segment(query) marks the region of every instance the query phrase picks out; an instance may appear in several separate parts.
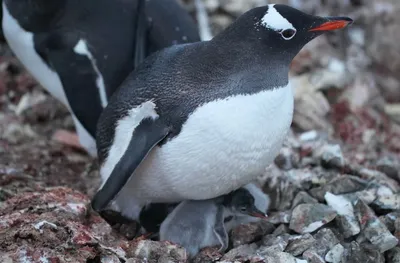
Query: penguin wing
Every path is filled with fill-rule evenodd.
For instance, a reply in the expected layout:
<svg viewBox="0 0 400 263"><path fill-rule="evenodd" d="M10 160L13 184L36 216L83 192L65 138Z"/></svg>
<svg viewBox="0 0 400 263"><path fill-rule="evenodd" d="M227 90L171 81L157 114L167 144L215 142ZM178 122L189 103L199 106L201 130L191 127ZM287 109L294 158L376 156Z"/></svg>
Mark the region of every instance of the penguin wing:
<svg viewBox="0 0 400 263"><path fill-rule="evenodd" d="M136 31L135 54L134 64L135 68L149 55L159 50L172 45L177 44L196 42L201 40L196 23L185 8L175 0L165 0L161 1L157 0L141 0L138 4L137 12Z"/></svg>
<svg viewBox="0 0 400 263"><path fill-rule="evenodd" d="M113 169L110 175L100 190L96 194L92 200L92 206L95 211L99 212L106 208L110 201L114 199L127 182L129 180L135 180L131 177L139 165L146 157L151 150L169 134L170 128L158 119L147 118L142 120L138 126L134 130L126 150Z"/></svg>

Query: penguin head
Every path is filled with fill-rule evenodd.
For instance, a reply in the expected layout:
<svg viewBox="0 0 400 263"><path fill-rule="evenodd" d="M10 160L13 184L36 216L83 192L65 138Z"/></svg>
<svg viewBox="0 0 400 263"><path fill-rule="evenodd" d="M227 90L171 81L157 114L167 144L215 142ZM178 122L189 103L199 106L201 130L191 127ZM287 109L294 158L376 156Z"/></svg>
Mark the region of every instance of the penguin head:
<svg viewBox="0 0 400 263"><path fill-rule="evenodd" d="M326 32L344 28L354 21L347 17L325 17L310 15L289 6L280 4L270 4L265 6L254 8L248 11L241 16L226 30L226 34L222 34L224 38L230 37L231 43L242 41L246 42L251 48L257 52L267 52L270 57L276 55L281 60L289 63L306 44L318 36Z"/></svg>
<svg viewBox="0 0 400 263"><path fill-rule="evenodd" d="M229 200L229 205L233 213L235 213L256 217L263 218L267 218L267 215L263 212L258 209L255 205L255 200L251 193L246 189L245 188L241 188L231 193Z"/></svg>

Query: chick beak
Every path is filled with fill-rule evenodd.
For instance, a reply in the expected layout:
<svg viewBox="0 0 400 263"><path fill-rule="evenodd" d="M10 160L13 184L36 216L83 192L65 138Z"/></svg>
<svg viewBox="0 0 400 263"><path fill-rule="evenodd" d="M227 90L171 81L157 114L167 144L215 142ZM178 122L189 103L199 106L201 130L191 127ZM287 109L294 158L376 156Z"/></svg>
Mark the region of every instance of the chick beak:
<svg viewBox="0 0 400 263"><path fill-rule="evenodd" d="M309 32L324 31L331 31L344 28L353 23L353 20L347 17L329 17L325 18L323 23L316 26L310 29Z"/></svg>
<svg viewBox="0 0 400 263"><path fill-rule="evenodd" d="M260 218L264 219L268 218L268 215L267 214L262 212L256 208L254 208L252 212L250 214L251 216Z"/></svg>

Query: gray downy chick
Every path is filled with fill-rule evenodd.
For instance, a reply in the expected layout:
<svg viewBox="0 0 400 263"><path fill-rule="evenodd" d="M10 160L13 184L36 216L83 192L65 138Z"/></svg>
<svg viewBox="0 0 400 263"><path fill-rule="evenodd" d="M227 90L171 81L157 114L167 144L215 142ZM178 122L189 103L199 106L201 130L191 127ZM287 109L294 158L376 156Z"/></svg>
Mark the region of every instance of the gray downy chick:
<svg viewBox="0 0 400 263"><path fill-rule="evenodd" d="M248 224L253 222L257 222L263 219L258 217L253 216L241 213L232 213L231 210L226 210L225 217L225 227L228 233L234 228L240 225L244 224ZM242 187L242 188L247 190L254 198L254 203L257 209L263 213L267 214L268 209L270 205L270 197L265 193L254 183L250 183Z"/></svg>
<svg viewBox="0 0 400 263"><path fill-rule="evenodd" d="M228 235L224 222L225 216L227 212L236 214L240 214L257 217L266 217L266 215L255 206L255 199L246 188L241 188L226 195L211 199L205 200L187 200L182 202L172 211L161 225L160 230L160 241L169 241L180 245L186 249L190 258L196 255L203 248L208 247L219 246L219 251L224 252L228 247L229 242Z"/></svg>

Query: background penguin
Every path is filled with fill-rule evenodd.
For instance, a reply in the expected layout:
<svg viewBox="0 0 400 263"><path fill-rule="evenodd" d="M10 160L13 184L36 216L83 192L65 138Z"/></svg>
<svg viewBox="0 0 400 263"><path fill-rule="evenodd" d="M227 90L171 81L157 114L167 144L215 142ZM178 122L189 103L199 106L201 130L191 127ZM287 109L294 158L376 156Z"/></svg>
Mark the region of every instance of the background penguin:
<svg viewBox="0 0 400 263"><path fill-rule="evenodd" d="M129 1L89 0L84 1L72 0L17 0L2 0L3 17L2 26L4 35L11 49L26 68L41 85L53 96L63 103L71 112L81 145L93 156L97 155L94 136L99 115L108 102L110 96L133 69L148 55L158 50L175 44L200 41L196 25L186 10L175 0L133 0Z"/></svg>
<svg viewBox="0 0 400 263"><path fill-rule="evenodd" d="M244 215L256 217L266 218L265 214L257 209L255 205L254 199L247 189L241 188L224 196L218 197L214 199L204 200L197 200L183 201L172 211L161 225L160 230L160 241L170 241L185 247L190 257L195 256L201 248L215 246L220 246L220 252L225 251L228 247L229 242L228 233L225 227L224 220L226 212L236 214L240 213Z"/></svg>
<svg viewBox="0 0 400 263"><path fill-rule="evenodd" d="M230 192L256 179L275 158L280 149L292 122L293 108L293 93L288 80L289 64L305 44L326 31L345 27L353 21L345 17L321 17L309 15L285 5L269 5L250 10L241 16L231 25L210 41L206 41L172 46L148 57L127 79L113 96L100 117L96 136L103 184L92 200L92 207L97 211L108 209L119 211L126 217L137 220L142 208L149 203L171 203L186 200L201 200L214 198Z"/></svg>

